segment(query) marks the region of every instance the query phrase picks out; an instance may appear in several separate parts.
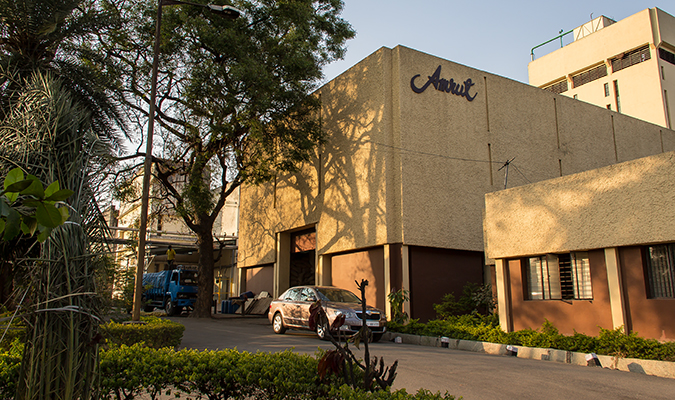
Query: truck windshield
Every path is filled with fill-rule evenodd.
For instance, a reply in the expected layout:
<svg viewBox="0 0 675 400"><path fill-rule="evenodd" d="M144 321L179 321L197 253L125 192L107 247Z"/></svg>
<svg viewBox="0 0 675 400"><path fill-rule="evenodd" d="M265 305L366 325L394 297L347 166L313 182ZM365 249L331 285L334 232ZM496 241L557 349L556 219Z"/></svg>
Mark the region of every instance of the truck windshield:
<svg viewBox="0 0 675 400"><path fill-rule="evenodd" d="M183 285L196 285L197 283L197 272L195 271L182 271L180 278L180 284Z"/></svg>

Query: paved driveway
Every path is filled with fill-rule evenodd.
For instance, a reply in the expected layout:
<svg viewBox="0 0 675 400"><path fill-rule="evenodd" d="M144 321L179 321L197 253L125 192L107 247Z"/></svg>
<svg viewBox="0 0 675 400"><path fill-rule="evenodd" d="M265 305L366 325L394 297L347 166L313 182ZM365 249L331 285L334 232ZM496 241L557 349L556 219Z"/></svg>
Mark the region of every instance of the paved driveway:
<svg viewBox="0 0 675 400"><path fill-rule="evenodd" d="M467 400L502 399L675 399L675 380L593 367L585 367L542 361L481 354L462 351L385 342L370 344L371 355L383 356L387 365L399 360L399 371L394 385L395 389L405 388L410 393L420 388L449 393ZM180 348L209 349L236 348L241 351L255 351L274 352L292 348L297 352L314 354L318 347L329 349L332 345L318 340L312 333L288 330L284 335L275 335L266 318L252 316L204 320L181 317L172 319L182 323L187 327ZM356 351L357 356L363 353Z"/></svg>

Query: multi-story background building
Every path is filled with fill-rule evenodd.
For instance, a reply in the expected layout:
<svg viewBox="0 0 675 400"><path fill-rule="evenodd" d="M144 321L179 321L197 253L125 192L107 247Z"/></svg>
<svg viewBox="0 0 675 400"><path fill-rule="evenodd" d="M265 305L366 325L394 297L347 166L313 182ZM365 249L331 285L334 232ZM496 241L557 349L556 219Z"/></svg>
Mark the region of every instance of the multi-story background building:
<svg viewBox="0 0 675 400"><path fill-rule="evenodd" d="M675 17L657 8L650 8L618 21L602 16L573 29L574 40L560 49L535 59L529 64L529 84L549 91L567 96L672 129L674 125L675 101Z"/></svg>

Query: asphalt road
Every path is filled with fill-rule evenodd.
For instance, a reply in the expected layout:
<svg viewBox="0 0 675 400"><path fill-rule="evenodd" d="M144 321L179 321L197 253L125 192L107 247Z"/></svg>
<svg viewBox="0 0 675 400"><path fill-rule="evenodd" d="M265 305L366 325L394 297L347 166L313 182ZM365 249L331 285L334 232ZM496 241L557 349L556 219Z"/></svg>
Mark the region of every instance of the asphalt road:
<svg viewBox="0 0 675 400"><path fill-rule="evenodd" d="M383 357L387 365L399 360L398 374L393 389L405 388L410 394L421 388L462 396L465 400L504 399L675 399L675 379L670 379L594 367L585 367L551 362L481 354L463 351L386 342L379 342L370 345L371 355ZM332 344L318 340L313 333L289 330L283 335L275 335L266 318L251 316L244 317L238 316L221 319L195 319L184 317L171 318L186 326L181 348L212 350L230 348L252 352L275 352L291 348L296 352L314 354L318 347L330 349ZM363 353L353 349L358 356Z"/></svg>

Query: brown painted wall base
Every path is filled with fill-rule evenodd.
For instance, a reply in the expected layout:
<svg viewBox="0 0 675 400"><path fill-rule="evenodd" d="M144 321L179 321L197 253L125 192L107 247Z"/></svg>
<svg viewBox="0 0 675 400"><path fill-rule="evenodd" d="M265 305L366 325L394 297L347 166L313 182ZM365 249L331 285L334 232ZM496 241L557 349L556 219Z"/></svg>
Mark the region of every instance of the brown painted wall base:
<svg viewBox="0 0 675 400"><path fill-rule="evenodd" d="M524 263L528 260L511 260L508 264L511 286L511 301L514 330L530 329L538 329L547 320L557 327L562 334L571 335L577 332L595 336L599 334L600 328L612 329L612 324L608 284L604 255L604 251L600 250L589 251L589 260L591 268L591 278L593 293L593 300L528 300L526 281L524 277Z"/></svg>
<svg viewBox="0 0 675 400"><path fill-rule="evenodd" d="M359 295L355 281L360 282L363 278L369 281L366 291L366 303L384 310L386 303L386 298L384 276L384 249L381 247L374 248L345 254L336 255L332 257L331 265L332 281L333 286L349 290Z"/></svg>
<svg viewBox="0 0 675 400"><path fill-rule="evenodd" d="M675 299L650 299L647 292L643 264L642 246L620 248L621 272L623 277L624 293L627 311L627 324L631 332L636 332L639 336L664 340L675 340Z"/></svg>
<svg viewBox="0 0 675 400"><path fill-rule="evenodd" d="M409 246L410 268L411 312L411 318L418 318L423 322L436 318L436 314L433 308L433 304L440 303L444 295L448 293L455 293L455 299L459 298L466 283L471 282L482 284L483 280L484 254L481 252Z"/></svg>

